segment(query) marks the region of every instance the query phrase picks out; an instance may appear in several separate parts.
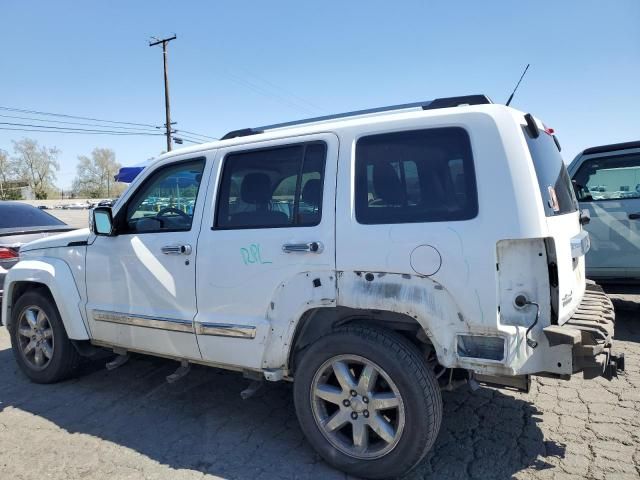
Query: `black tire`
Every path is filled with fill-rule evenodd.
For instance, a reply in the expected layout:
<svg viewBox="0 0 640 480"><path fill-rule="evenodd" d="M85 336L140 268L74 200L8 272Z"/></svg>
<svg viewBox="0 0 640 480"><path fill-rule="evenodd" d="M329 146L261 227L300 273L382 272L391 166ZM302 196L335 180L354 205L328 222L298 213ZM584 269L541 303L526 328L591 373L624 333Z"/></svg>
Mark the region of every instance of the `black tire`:
<svg viewBox="0 0 640 480"><path fill-rule="evenodd" d="M50 296L40 290L32 290L22 295L12 308L12 321L10 331L10 335L13 353L17 363L26 376L35 383L54 383L69 378L79 363L79 355L69 339L56 306ZM53 342L52 354L46 365L39 369L34 367L23 354L24 348L20 346L21 336L19 332L19 322L24 312L33 307L41 309L46 315L49 327L52 332Z"/></svg>
<svg viewBox="0 0 640 480"><path fill-rule="evenodd" d="M407 473L421 461L434 444L440 428L442 416L442 400L437 380L416 346L397 333L381 328L368 327L356 324L338 329L320 339L303 352L295 372L294 385L294 398L297 415L302 429L310 443L327 462L337 468L352 475L374 479L393 478ZM311 393L312 386L317 373L330 359L342 355L360 356L380 366L395 385L401 396L406 420L395 447L383 456L370 459L355 458L342 452L328 441L314 417L314 405Z"/></svg>

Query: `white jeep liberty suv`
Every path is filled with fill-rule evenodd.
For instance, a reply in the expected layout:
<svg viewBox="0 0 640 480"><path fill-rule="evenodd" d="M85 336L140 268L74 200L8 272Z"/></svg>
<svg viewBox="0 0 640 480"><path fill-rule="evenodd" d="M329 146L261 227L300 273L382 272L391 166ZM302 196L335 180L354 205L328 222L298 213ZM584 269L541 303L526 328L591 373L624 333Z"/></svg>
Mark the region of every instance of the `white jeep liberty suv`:
<svg viewBox="0 0 640 480"><path fill-rule="evenodd" d="M130 351L177 359L181 366L171 380L183 375L193 363L241 371L254 380L292 380L297 416L309 442L329 463L351 474L381 479L409 472L425 455L436 440L442 417L441 390L465 383L498 385L527 391L531 374L566 379L581 371L586 377L611 376L624 369L624 357L611 354L614 316L610 301L599 287L584 279L584 256L590 245L555 135L534 117L476 95L395 106L231 132L221 140L165 154L144 170L114 206L94 208L90 228L32 242L22 249L20 262L6 274L2 320L10 332L16 362L31 380L45 384L69 377L81 356L101 347L119 354L109 366L122 364Z"/></svg>

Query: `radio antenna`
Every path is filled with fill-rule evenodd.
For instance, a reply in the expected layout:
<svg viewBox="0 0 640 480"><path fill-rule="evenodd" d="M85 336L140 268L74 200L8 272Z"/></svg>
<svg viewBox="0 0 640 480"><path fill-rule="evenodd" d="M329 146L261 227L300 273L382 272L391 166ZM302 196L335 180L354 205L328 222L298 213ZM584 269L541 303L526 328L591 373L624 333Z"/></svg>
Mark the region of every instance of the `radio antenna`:
<svg viewBox="0 0 640 480"><path fill-rule="evenodd" d="M514 89L506 103L506 106L509 106L518 88L528 69L530 65L531 64L527 64L521 76Z"/></svg>

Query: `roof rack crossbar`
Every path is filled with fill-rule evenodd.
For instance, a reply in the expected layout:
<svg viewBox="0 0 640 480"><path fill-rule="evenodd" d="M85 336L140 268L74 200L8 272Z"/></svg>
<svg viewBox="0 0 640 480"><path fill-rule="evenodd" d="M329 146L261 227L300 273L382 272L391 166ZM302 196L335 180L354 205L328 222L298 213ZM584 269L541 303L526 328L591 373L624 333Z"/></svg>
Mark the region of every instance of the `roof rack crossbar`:
<svg viewBox="0 0 640 480"><path fill-rule="evenodd" d="M427 110L467 105L489 104L493 102L486 95L466 95L468 96L448 97L431 100L366 109L336 114L321 116L269 125L255 128L248 128L232 131L223 136L221 140L257 134L269 130L332 120L397 111L411 109L418 109Z"/></svg>

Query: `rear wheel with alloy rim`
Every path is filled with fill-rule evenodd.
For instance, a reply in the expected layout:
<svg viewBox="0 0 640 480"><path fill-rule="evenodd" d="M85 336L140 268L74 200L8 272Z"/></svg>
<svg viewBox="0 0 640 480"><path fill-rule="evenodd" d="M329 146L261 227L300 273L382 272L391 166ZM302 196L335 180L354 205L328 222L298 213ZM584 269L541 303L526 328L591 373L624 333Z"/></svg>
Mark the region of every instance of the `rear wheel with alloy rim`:
<svg viewBox="0 0 640 480"><path fill-rule="evenodd" d="M12 308L12 320L10 328L11 341L15 359L23 372L33 381L39 383L52 383L67 378L77 365L79 356L67 335L57 309L50 296L41 290L32 290L22 295L15 303Z"/></svg>
<svg viewBox="0 0 640 480"><path fill-rule="evenodd" d="M402 398L396 386L385 371L375 363L363 357L355 355L339 355L327 360L318 370L311 385L312 407L317 426L325 437L335 448L349 456L356 458L370 459L382 457L395 447L402 434L405 422L405 413Z"/></svg>
<svg viewBox="0 0 640 480"><path fill-rule="evenodd" d="M294 382L294 396L297 414L302 428L309 441L328 462L347 473L368 478L386 478L402 475L416 466L432 446L440 426L442 414L442 402L436 378L417 348L403 337L389 330L360 326L348 326L340 329L320 339L304 351L296 367Z"/></svg>

